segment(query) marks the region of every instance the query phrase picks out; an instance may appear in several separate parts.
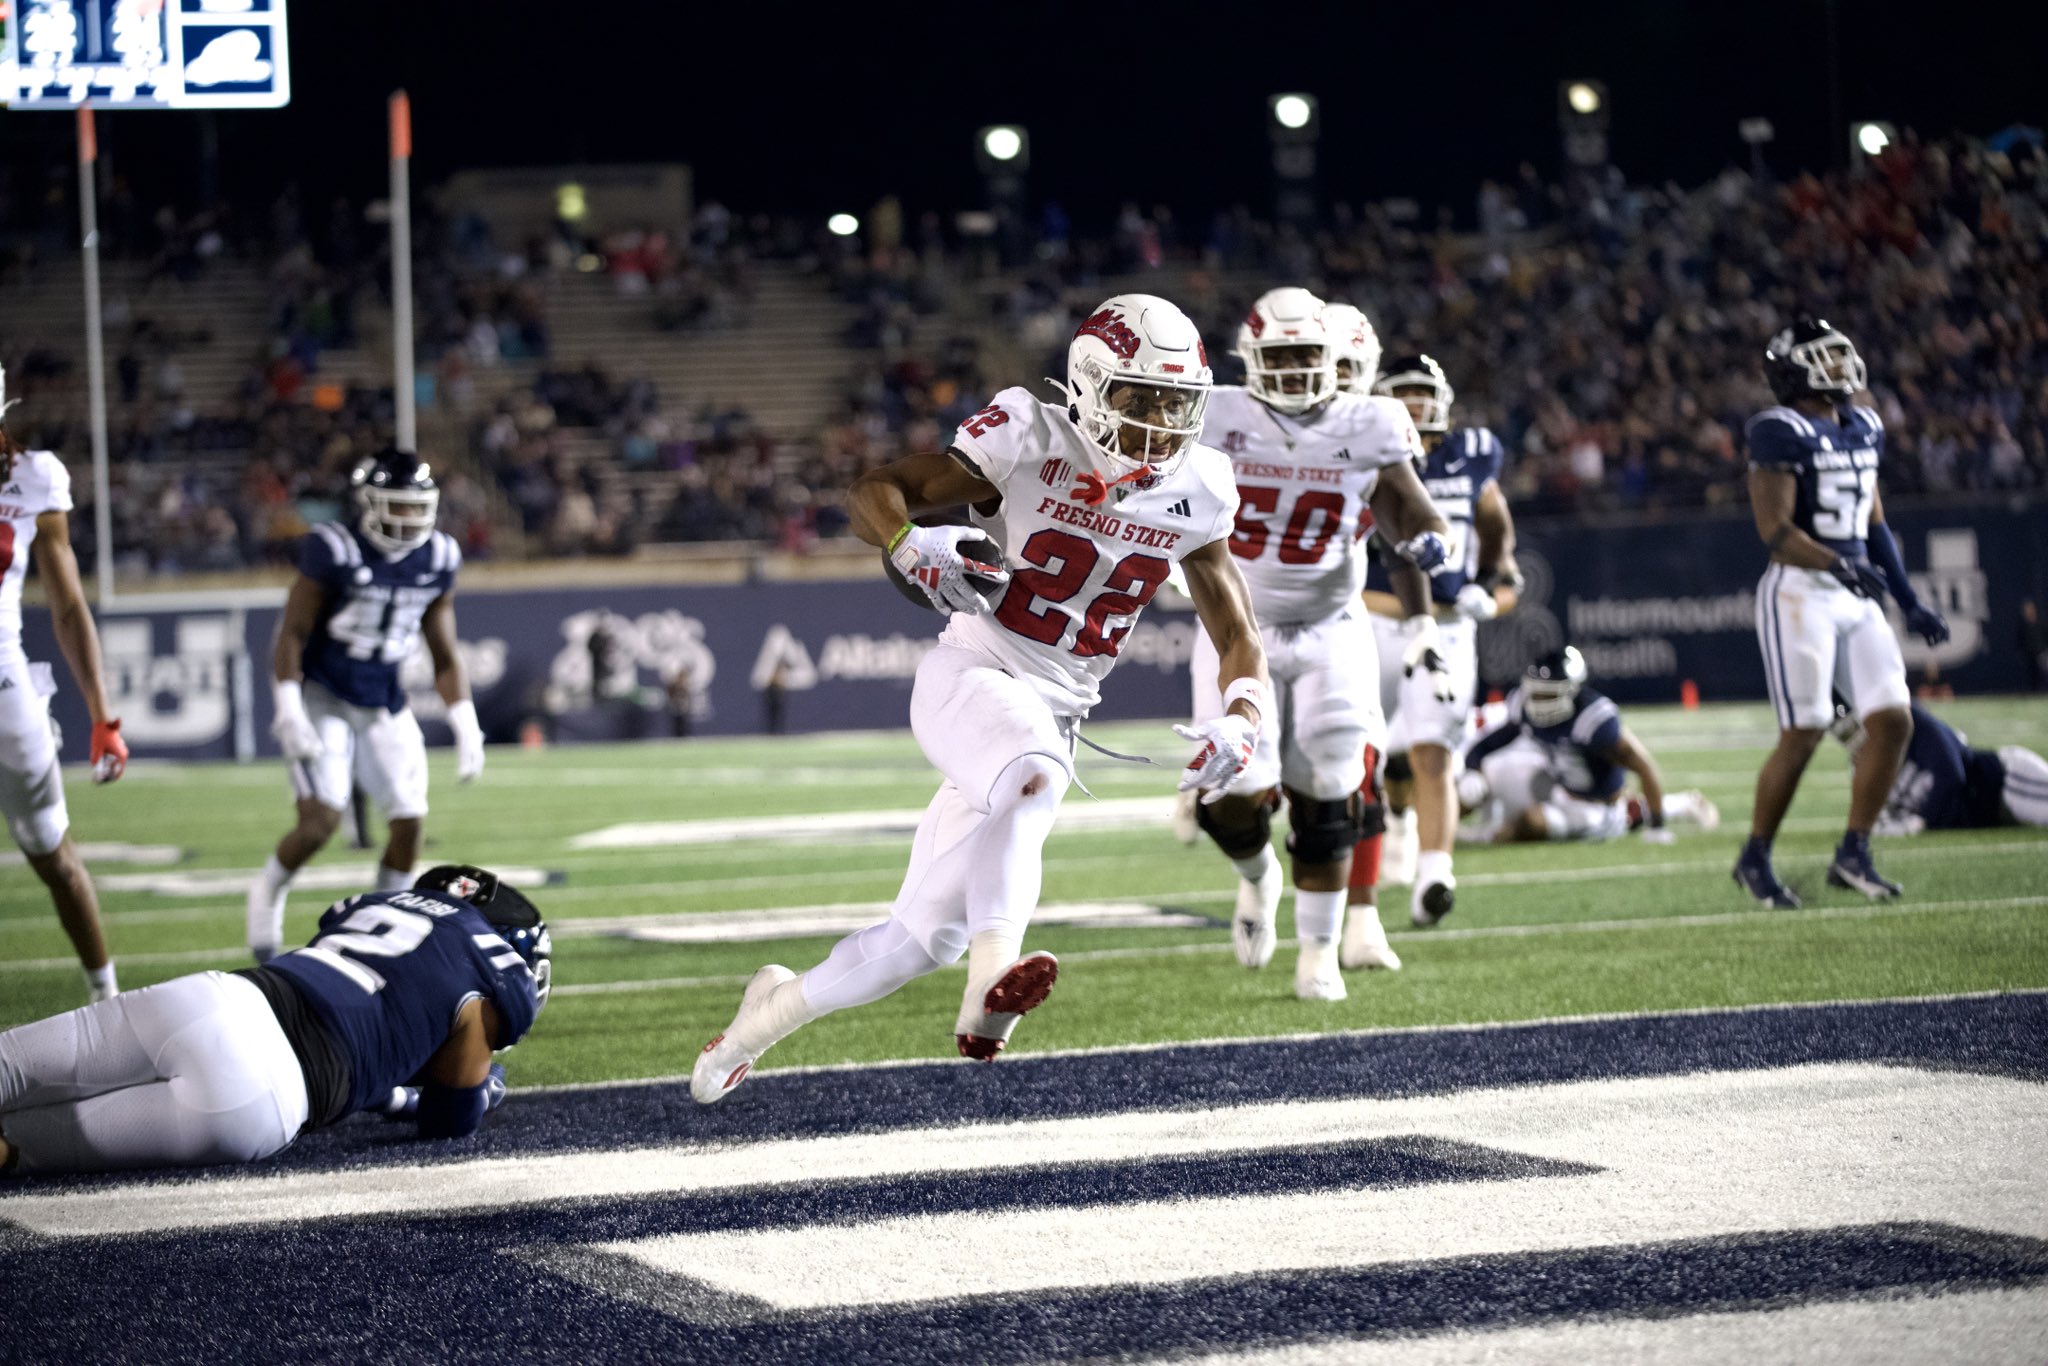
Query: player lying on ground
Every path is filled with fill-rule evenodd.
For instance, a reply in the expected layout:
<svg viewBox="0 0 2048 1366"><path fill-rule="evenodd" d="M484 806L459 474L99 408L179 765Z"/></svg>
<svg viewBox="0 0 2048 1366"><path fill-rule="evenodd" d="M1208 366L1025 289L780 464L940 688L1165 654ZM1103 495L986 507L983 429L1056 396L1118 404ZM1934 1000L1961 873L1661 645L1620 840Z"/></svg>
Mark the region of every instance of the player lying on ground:
<svg viewBox="0 0 2048 1366"><path fill-rule="evenodd" d="M287 761L296 801L296 820L249 889L246 906L248 945L259 963L278 951L290 882L338 829L356 786L367 792L387 815L389 837L377 871L376 891L397 890L410 885L427 809L427 765L424 738L399 681L400 667L424 637L456 744L458 780L468 782L482 772L486 751L458 648L453 594L462 554L453 538L434 529L440 492L426 463L393 447L363 460L351 474L359 515L353 524L321 524L305 537L273 650L274 733Z"/></svg>
<svg viewBox="0 0 2048 1366"><path fill-rule="evenodd" d="M72 505L69 472L52 452L26 450L0 427L0 809L12 836L52 897L60 922L79 956L91 1000L104 1000L118 990L100 919L95 888L69 832L68 813L49 701L56 688L48 665L29 662L23 649L21 599L31 555L40 575L57 641L82 692L92 723L90 753L95 783L118 780L125 767L128 751L105 695L98 634L86 603L70 541L68 514ZM0 371L0 421L6 412L4 371Z"/></svg>
<svg viewBox="0 0 2048 1366"><path fill-rule="evenodd" d="M2020 746L2003 746L1996 750L1970 749L1966 737L1916 703L1911 708L1913 731L1907 752L1874 830L1881 835L1913 835L1928 830L1984 828L2006 825L2048 826L2048 759ZM1868 735L1845 700L1837 700L1837 718L1830 731L1848 747L1853 765L1862 764Z"/></svg>
<svg viewBox="0 0 2048 1366"><path fill-rule="evenodd" d="M0 1172L57 1173L263 1160L288 1146L300 1132L367 1110L414 1121L422 1138L465 1137L504 1093L503 1073L491 1056L521 1040L546 1002L551 979L549 932L531 901L484 869L441 865L422 876L412 890L354 895L329 908L311 945L236 973L207 972L179 978L0 1034Z"/></svg>
<svg viewBox="0 0 2048 1366"><path fill-rule="evenodd" d="M1398 970L1401 964L1372 909L1344 927L1352 850L1369 826L1361 789L1374 755L1385 745L1375 646L1359 596L1365 577L1365 534L1375 528L1395 546L1397 586L1408 609L1434 633L1425 572L1445 556L1445 527L1417 478L1413 462L1422 445L1406 409L1396 400L1340 390L1338 360L1359 337L1363 316L1342 340L1333 332L1324 302L1303 288L1285 287L1261 295L1238 330L1237 353L1246 365L1246 384L1216 389L1204 430L1231 457L1240 506L1229 547L1248 586L1271 677L1274 724L1263 727L1253 759L1220 797L1196 806L1197 823L1239 875L1232 943L1246 968L1263 969L1276 950L1276 915L1285 880L1270 834L1275 813L1285 802L1298 943L1294 990L1303 1000L1342 1000L1347 993L1339 968L1339 941L1360 941L1352 966ZM1198 631L1191 660L1196 722L1208 722L1225 712L1216 651Z"/></svg>
<svg viewBox="0 0 2048 1366"><path fill-rule="evenodd" d="M962 1056L993 1060L1023 1014L1043 1002L1058 973L1051 954L1019 954L1041 891L1043 847L1070 782L1077 731L1139 615L1178 561L1219 658L1225 712L1203 726L1176 729L1201 746L1181 785L1221 792L1252 758L1268 683L1244 582L1225 545L1238 500L1225 457L1196 443L1213 379L1197 329L1175 306L1151 295L1115 296L1084 321L1072 342L1062 402L1044 403L1022 388L1008 388L960 427L948 452L913 455L860 477L848 498L854 529L951 616L938 644L918 667L910 708L914 737L943 780L917 829L905 878L889 918L841 940L824 961L800 976L772 963L754 974L732 1023L704 1047L693 1072L692 1095L705 1104L726 1096L773 1043L829 1012L879 1000L913 979L967 955L967 986L953 1032ZM961 558L962 541L993 539L1007 568L988 571ZM910 518L965 504L974 526L916 527Z"/></svg>
<svg viewBox="0 0 2048 1366"><path fill-rule="evenodd" d="M1853 772L1847 825L1827 873L1828 884L1856 890L1875 900L1898 896L1902 888L1876 872L1867 840L1891 790L1910 737L1909 696L1900 646L1881 605L1887 590L1899 602L1907 628L1934 646L1950 636L1941 614L1919 601L1885 518L1878 476L1886 433L1875 409L1850 403L1866 386L1866 366L1850 339L1822 320L1803 317L1773 336L1764 355L1765 375L1779 402L1748 422L1749 491L1756 528L1772 556L1757 593L1757 631L1781 735L1758 775L1750 835L1731 873L1738 886L1766 907L1797 908L1801 901L1774 873L1770 848L1812 753L1833 719L1832 689L1841 684L1867 734L1864 759Z"/></svg>
<svg viewBox="0 0 2048 1366"><path fill-rule="evenodd" d="M1648 843L1671 842L1670 822L1689 821L1709 830L1718 826L1718 810L1698 790L1666 794L1656 761L1622 721L1617 704L1586 685L1587 670L1578 650L1568 647L1533 661L1502 707L1497 723L1485 728L1467 752L1460 799L1482 813L1467 837L1498 843L1525 841L1610 840L1638 827ZM1626 797L1625 784L1628 773L1635 774L1643 792L1639 805Z"/></svg>

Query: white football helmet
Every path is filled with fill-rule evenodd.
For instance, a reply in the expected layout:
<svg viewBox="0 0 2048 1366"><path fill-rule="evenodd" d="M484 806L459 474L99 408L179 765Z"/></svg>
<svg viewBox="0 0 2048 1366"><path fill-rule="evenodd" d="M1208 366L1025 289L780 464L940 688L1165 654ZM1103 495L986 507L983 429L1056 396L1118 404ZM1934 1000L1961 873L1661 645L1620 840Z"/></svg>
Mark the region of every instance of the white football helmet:
<svg viewBox="0 0 2048 1366"><path fill-rule="evenodd" d="M1339 391L1363 395L1370 394L1378 373L1382 350L1376 331L1363 311L1349 304L1332 303L1325 305L1325 321L1336 349Z"/></svg>
<svg viewBox="0 0 2048 1366"><path fill-rule="evenodd" d="M1393 361L1372 387L1373 393L1401 399L1409 408L1418 431L1425 434L1441 434L1449 430L1455 394L1441 366L1432 356L1412 352Z"/></svg>
<svg viewBox="0 0 2048 1366"><path fill-rule="evenodd" d="M1148 470L1159 476L1170 472L1195 442L1202 426L1214 378L1200 334L1190 319L1169 301L1147 294L1122 294L1106 301L1081 323L1069 347L1066 382L1060 385L1068 401L1070 418L1103 453L1111 473L1130 477Z"/></svg>
<svg viewBox="0 0 2048 1366"><path fill-rule="evenodd" d="M1246 368L1246 387L1253 396L1279 412L1300 415L1328 401L1337 391L1337 349L1326 320L1326 305L1309 291L1296 286L1270 290L1255 302L1239 329L1236 351ZM1284 357L1268 355L1278 351L1298 351L1308 347L1319 360L1306 361L1298 354Z"/></svg>

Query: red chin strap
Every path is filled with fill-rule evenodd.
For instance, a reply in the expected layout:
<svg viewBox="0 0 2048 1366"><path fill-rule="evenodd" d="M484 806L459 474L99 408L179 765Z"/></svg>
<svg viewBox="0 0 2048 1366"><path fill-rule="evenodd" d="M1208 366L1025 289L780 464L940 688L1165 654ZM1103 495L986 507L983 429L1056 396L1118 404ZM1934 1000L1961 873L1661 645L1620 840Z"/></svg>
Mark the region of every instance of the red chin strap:
<svg viewBox="0 0 2048 1366"><path fill-rule="evenodd" d="M1101 474L1092 470L1081 473L1078 484L1070 491L1070 497L1091 506L1097 506L1106 501L1112 488L1125 484L1137 482L1155 477L1158 471L1149 463L1134 471L1112 480L1105 480Z"/></svg>

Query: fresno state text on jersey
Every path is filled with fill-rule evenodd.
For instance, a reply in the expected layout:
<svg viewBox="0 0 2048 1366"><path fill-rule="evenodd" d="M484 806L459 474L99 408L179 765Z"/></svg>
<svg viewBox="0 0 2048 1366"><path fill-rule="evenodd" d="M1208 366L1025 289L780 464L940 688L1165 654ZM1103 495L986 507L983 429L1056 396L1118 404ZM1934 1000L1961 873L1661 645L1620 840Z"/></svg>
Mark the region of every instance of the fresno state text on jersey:
<svg viewBox="0 0 2048 1366"><path fill-rule="evenodd" d="M1230 544L1251 593L1255 614L1260 624L1305 624L1329 619L1355 602L1366 578L1361 542L1373 525L1369 502L1381 468L1419 456L1421 440L1405 407L1393 398L1342 393L1302 418L1278 413L1242 387L1228 386L1214 390L1203 436L1220 443L1231 461L1240 500Z"/></svg>
<svg viewBox="0 0 2048 1366"><path fill-rule="evenodd" d="M391 559L369 544L356 527L330 522L313 527L300 546L298 569L325 590L319 617L304 649L304 676L323 685L344 702L396 712L406 705L398 668L417 646L421 621L428 606L452 588L463 557L453 538L437 530L418 548Z"/></svg>
<svg viewBox="0 0 2048 1366"><path fill-rule="evenodd" d="M1000 545L1012 576L990 616L954 615L940 639L983 652L1026 681L1060 714L1083 715L1099 698L1099 687L1136 619L1177 562L1193 550L1228 536L1237 503L1227 462L1220 453L1195 444L1166 475L1117 486L1098 504L1086 502L1087 480L1101 462L1101 452L1077 429L1064 407L1041 402L1020 386L1005 390L958 429L951 446L959 457L1002 494L994 512L975 510L972 521Z"/></svg>
<svg viewBox="0 0 2048 1366"><path fill-rule="evenodd" d="M22 592L32 545L37 533L37 517L47 512L68 513L73 507L70 478L66 467L50 451L34 450L17 455L0 490L0 662L22 660Z"/></svg>

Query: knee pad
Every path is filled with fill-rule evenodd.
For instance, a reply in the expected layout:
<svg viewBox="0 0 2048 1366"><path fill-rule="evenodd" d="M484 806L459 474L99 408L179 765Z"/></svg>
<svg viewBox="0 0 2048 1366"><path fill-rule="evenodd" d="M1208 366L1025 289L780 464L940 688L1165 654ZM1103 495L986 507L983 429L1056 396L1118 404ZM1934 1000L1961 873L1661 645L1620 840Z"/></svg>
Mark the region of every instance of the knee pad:
<svg viewBox="0 0 2048 1366"><path fill-rule="evenodd" d="M19 847L27 854L40 857L56 851L68 830L68 812L58 763L53 758L41 775L31 778L0 769L0 810L5 810L8 827Z"/></svg>
<svg viewBox="0 0 2048 1366"><path fill-rule="evenodd" d="M1413 771L1408 752L1404 751L1387 755L1384 768L1385 779L1389 782L1408 783L1413 781Z"/></svg>
<svg viewBox="0 0 2048 1366"><path fill-rule="evenodd" d="M1291 831L1287 846L1297 863L1316 865L1334 863L1351 852L1363 833L1363 801L1355 792L1344 798L1327 800L1290 794L1289 815Z"/></svg>
<svg viewBox="0 0 2048 1366"><path fill-rule="evenodd" d="M1261 798L1249 820L1236 824L1225 824L1216 816L1217 806L1197 801L1195 809L1197 824L1228 858L1239 859L1254 857L1270 843L1273 804L1270 798Z"/></svg>
<svg viewBox="0 0 2048 1366"><path fill-rule="evenodd" d="M68 831L68 810L64 803L60 802L53 807L40 808L25 816L8 818L9 829L19 847L28 855L39 857L51 854L59 848Z"/></svg>

